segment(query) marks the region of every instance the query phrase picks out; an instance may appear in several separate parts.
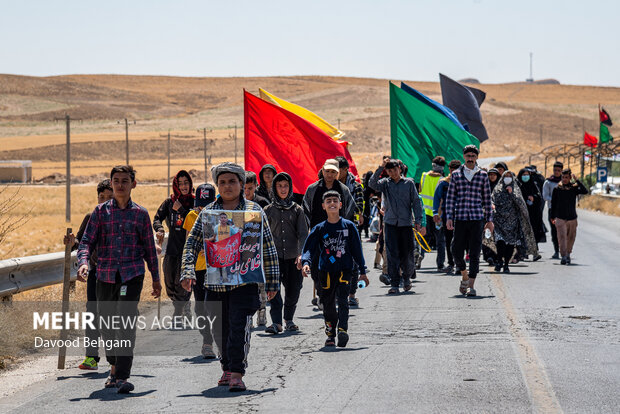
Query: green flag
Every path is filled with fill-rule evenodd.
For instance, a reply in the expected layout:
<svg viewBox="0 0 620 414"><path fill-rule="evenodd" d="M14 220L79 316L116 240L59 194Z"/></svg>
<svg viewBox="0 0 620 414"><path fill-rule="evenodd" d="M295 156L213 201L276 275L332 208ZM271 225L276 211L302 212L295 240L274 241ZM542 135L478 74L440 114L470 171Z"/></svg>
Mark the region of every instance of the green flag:
<svg viewBox="0 0 620 414"><path fill-rule="evenodd" d="M600 122L600 127L599 142L602 143L612 142L613 138L610 134L608 128L605 124L601 123Z"/></svg>
<svg viewBox="0 0 620 414"><path fill-rule="evenodd" d="M433 157L440 155L445 157L447 164L453 159L463 160L462 150L466 145L473 144L480 147L478 139L466 131L462 130L443 114L427 105L390 82L390 110L391 132L391 147L392 157L400 159L409 167L408 176L419 182L422 173L431 169Z"/></svg>

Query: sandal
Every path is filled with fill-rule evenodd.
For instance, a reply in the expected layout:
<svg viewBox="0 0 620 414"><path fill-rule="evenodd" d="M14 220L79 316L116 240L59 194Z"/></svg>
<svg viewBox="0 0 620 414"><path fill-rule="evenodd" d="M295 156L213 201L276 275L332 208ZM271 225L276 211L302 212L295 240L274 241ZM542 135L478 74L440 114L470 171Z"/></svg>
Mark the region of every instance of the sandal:
<svg viewBox="0 0 620 414"><path fill-rule="evenodd" d="M231 378L231 372L229 371L224 371L220 379L219 381L218 379L218 386L225 386L229 385Z"/></svg>
<svg viewBox="0 0 620 414"><path fill-rule="evenodd" d="M469 287L469 281L467 280L461 280L459 290L462 295L466 295L468 287Z"/></svg>
<svg viewBox="0 0 620 414"><path fill-rule="evenodd" d="M292 320L286 322L285 329L288 331L298 331L299 329L299 328Z"/></svg>
<svg viewBox="0 0 620 414"><path fill-rule="evenodd" d="M283 331L282 326L274 323L265 329L265 332L271 334L277 334Z"/></svg>
<svg viewBox="0 0 620 414"><path fill-rule="evenodd" d="M232 392L239 392L246 391L246 387L242 379L238 378L231 378L229 384L229 391Z"/></svg>
<svg viewBox="0 0 620 414"><path fill-rule="evenodd" d="M111 374L110 374L107 379L105 383L104 388L116 388L116 383L117 383L115 375Z"/></svg>

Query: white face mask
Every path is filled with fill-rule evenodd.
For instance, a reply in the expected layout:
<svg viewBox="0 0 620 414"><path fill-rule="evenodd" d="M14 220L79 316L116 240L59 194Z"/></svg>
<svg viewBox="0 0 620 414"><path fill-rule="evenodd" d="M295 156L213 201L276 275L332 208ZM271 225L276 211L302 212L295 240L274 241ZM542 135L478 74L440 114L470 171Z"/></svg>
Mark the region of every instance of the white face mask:
<svg viewBox="0 0 620 414"><path fill-rule="evenodd" d="M506 185L507 185L511 184L513 180L512 177L505 177L503 180Z"/></svg>

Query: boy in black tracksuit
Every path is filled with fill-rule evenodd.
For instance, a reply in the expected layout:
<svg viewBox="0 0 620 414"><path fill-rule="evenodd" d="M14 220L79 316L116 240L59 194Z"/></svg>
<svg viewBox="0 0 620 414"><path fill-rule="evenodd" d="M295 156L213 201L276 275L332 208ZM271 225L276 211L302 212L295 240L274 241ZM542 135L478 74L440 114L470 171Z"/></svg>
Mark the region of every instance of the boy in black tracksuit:
<svg viewBox="0 0 620 414"><path fill-rule="evenodd" d="M349 289L355 261L360 269L359 279L369 284L360 238L354 223L340 217L339 212L342 205L340 194L335 191L326 191L323 196L323 208L327 213L328 218L314 227L305 242L302 256L303 270L306 275L310 272L312 257L318 255L318 272L317 277L318 293L323 306L323 310L327 339L324 346L335 346L336 331L338 335L338 347L345 347L349 338L347 331L348 327L349 307L348 303ZM339 303L336 311L336 299Z"/></svg>

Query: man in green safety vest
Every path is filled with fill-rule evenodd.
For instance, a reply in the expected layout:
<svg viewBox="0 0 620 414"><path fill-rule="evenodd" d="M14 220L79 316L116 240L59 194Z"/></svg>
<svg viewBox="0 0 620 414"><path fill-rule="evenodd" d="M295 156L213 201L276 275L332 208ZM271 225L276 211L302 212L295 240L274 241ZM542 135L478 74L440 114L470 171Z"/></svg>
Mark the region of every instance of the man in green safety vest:
<svg viewBox="0 0 620 414"><path fill-rule="evenodd" d="M427 229L426 234L427 241L431 249L438 247L443 241L441 230L442 223L436 224L433 220L433 203L435 191L439 182L444 176L444 171L446 163L445 158L441 156L436 156L432 161L432 170L422 173L420 184L420 195L422 199L424 211L427 217L426 225ZM420 268L422 260L424 256L424 250L421 251L416 268ZM437 268L441 273L444 264L437 261Z"/></svg>

